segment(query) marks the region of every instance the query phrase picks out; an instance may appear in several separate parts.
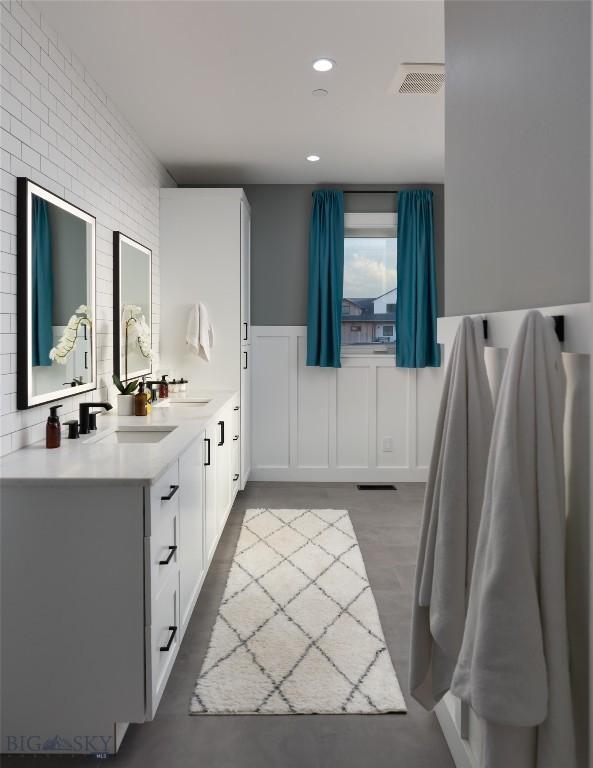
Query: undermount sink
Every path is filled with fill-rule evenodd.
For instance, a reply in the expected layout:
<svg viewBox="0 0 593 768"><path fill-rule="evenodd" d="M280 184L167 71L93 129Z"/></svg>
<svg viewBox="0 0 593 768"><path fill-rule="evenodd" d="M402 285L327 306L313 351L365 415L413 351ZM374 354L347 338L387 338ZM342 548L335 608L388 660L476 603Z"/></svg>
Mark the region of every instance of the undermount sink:
<svg viewBox="0 0 593 768"><path fill-rule="evenodd" d="M177 428L173 426L155 427L156 426L144 427L122 426L108 431L106 434L97 436L91 440L87 440L87 443L120 444L150 444L159 443Z"/></svg>
<svg viewBox="0 0 593 768"><path fill-rule="evenodd" d="M210 399L202 398L182 398L178 399L170 396L167 400L166 403L171 406L185 405L195 407L205 406L211 402L211 397Z"/></svg>

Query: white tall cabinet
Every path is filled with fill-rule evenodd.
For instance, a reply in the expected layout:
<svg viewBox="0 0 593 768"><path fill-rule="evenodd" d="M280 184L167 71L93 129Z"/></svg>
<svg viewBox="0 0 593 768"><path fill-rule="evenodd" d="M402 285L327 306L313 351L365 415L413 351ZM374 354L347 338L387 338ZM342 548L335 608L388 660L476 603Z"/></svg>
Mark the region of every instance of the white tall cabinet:
<svg viewBox="0 0 593 768"><path fill-rule="evenodd" d="M238 484L242 490L248 480L251 465L250 436L250 379L251 357L250 284L250 208L243 189L175 188L161 190L160 197L161 314L160 321L161 368L177 379L183 377L189 381L189 389L196 391L219 389L240 390L240 402L236 445L229 449L228 460L224 451L220 460L231 463L238 451ZM191 306L200 302L207 308L213 330L213 343L210 362L188 350L185 341L187 321ZM213 437L213 450L220 440ZM231 444L235 435L229 434L228 439Z"/></svg>

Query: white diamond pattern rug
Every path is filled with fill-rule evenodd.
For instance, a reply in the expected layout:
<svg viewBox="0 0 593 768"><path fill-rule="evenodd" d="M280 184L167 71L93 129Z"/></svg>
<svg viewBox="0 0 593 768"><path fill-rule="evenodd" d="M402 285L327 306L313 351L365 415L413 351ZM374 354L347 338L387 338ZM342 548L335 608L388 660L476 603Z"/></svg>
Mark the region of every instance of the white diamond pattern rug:
<svg viewBox="0 0 593 768"><path fill-rule="evenodd" d="M407 711L385 641L375 602L348 512L344 510L251 509L246 512L230 572L207 652L190 705L190 714L374 714Z"/></svg>

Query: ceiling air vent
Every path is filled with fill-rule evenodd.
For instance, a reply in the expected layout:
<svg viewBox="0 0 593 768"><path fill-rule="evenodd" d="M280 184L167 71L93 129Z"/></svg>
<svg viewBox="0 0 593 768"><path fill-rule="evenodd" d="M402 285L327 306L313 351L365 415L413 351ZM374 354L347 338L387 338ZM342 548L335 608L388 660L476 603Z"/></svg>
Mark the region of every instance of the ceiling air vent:
<svg viewBox="0 0 593 768"><path fill-rule="evenodd" d="M393 91L397 93L416 94L437 94L444 84L445 78L444 65L436 63L427 63L421 64L405 63L400 65L395 79L393 85Z"/></svg>

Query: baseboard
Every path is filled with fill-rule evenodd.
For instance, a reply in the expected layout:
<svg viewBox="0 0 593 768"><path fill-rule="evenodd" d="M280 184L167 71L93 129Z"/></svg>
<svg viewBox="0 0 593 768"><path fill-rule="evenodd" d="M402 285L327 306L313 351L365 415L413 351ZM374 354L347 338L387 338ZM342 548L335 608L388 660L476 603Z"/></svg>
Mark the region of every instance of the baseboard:
<svg viewBox="0 0 593 768"><path fill-rule="evenodd" d="M317 468L295 467L259 467L252 469L249 477L250 481L283 482L337 482L360 483L426 482L428 471L426 467L413 469L405 468Z"/></svg>
<svg viewBox="0 0 593 768"><path fill-rule="evenodd" d="M452 757L455 764L456 768L477 768L477 764L474 757L468 742L461 738L452 713L444 699L437 704L434 710Z"/></svg>

